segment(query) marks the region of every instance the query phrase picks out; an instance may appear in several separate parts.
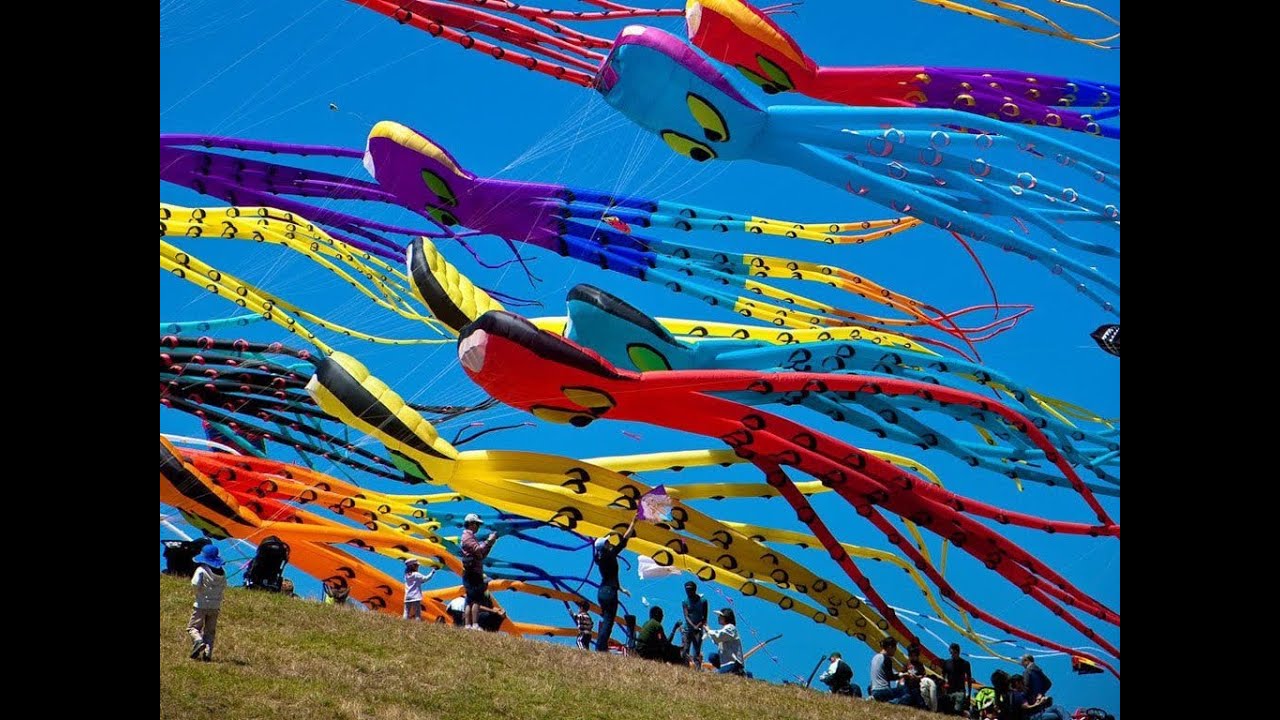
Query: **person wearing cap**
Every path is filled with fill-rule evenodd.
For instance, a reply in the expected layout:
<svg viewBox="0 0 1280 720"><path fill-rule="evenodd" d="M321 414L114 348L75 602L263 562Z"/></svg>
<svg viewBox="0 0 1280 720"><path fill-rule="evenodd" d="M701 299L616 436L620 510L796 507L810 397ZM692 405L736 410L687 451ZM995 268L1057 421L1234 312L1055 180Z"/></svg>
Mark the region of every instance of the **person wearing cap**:
<svg viewBox="0 0 1280 720"><path fill-rule="evenodd" d="M421 620L422 598L422 587L424 583L428 582L437 570L433 567L428 574L418 573L419 561L414 558L409 558L404 561L404 584L405 588L404 601L404 618L410 620Z"/></svg>
<svg viewBox="0 0 1280 720"><path fill-rule="evenodd" d="M205 546L194 559L197 567L191 581L195 596L192 614L188 626L188 633L192 640L191 658L210 662L216 634L217 623L227 582L222 560L216 545L210 544Z"/></svg>
<svg viewBox="0 0 1280 720"><path fill-rule="evenodd" d="M709 604L705 597L698 594L696 583L691 580L685 583L686 598L682 602L685 632L683 637L682 652L695 669L701 670L703 661L702 644L709 612Z"/></svg>
<svg viewBox="0 0 1280 720"><path fill-rule="evenodd" d="M615 545L609 542L608 536L596 540L593 544L594 562L600 568L601 578L597 599L601 614L601 623L596 642L596 652L607 652L614 623L619 604L620 583L618 577L619 570L618 557L631 538L635 536L635 518L630 524L620 537L619 542Z"/></svg>
<svg viewBox="0 0 1280 720"><path fill-rule="evenodd" d="M716 617L721 626L719 629L707 628L705 633L717 645L720 662L717 671L722 674L731 674L744 675L745 671L743 654L740 637L736 625L736 619L732 609L724 608L716 611Z"/></svg>
<svg viewBox="0 0 1280 720"><path fill-rule="evenodd" d="M466 592L467 607L464 613L465 629L482 630L478 622L480 607L486 603L487 583L484 573L484 562L498 537L496 532L491 532L485 541L477 540L476 533L483 523L478 514L470 513L464 518L464 531L460 540L463 568L463 585Z"/></svg>
<svg viewBox="0 0 1280 720"><path fill-rule="evenodd" d="M853 670L842 658L842 654L838 651L830 653L829 658L831 662L826 671L818 679L828 686L832 694L838 694L856 697L862 697L861 689L856 685L852 684Z"/></svg>
<svg viewBox="0 0 1280 720"><path fill-rule="evenodd" d="M973 682L970 663L961 657L961 649L959 643L952 643L949 648L950 652L950 658L943 661L942 666L945 698L949 707L944 710L955 715L965 715L970 707L970 695Z"/></svg>

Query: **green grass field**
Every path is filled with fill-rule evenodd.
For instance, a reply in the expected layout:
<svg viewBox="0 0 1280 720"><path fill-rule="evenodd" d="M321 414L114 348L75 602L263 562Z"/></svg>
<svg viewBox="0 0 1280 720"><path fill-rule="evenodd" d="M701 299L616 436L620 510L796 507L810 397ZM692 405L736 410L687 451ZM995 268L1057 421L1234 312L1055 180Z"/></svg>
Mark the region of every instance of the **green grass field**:
<svg viewBox="0 0 1280 720"><path fill-rule="evenodd" d="M942 717L809 690L711 674L620 656L605 656L545 642L420 623L264 593L230 589L220 618L215 659L209 664L188 659L190 644L185 632L193 596L186 582L160 576L160 718L299 720L317 718L528 720L680 720L746 718L766 720L900 719ZM865 668L855 667L855 681L865 685Z"/></svg>

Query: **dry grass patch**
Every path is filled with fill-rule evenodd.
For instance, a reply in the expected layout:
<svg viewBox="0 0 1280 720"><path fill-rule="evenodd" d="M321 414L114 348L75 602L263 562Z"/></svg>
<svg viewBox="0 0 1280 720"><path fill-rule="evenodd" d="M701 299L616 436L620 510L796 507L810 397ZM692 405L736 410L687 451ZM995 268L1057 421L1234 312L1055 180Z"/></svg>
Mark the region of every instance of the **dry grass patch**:
<svg viewBox="0 0 1280 720"><path fill-rule="evenodd" d="M341 609L277 595L233 589L228 592L219 624L218 644L213 663L191 661L185 627L193 598L186 582L163 576L160 583L160 718L297 720L303 718L402 720L502 719L507 720L681 720L743 718L778 720L906 720L938 716L796 688L704 673L618 656L603 656L560 645L426 624L413 624L391 617Z"/></svg>

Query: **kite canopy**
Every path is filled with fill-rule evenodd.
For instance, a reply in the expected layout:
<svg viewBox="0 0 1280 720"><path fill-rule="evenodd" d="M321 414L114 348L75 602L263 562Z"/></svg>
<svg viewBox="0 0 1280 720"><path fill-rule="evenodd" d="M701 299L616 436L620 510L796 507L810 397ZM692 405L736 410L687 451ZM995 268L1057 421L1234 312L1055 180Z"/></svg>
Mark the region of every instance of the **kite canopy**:
<svg viewBox="0 0 1280 720"><path fill-rule="evenodd" d="M1120 324L1110 324L1101 326L1090 335L1103 350L1117 357L1120 357Z"/></svg>

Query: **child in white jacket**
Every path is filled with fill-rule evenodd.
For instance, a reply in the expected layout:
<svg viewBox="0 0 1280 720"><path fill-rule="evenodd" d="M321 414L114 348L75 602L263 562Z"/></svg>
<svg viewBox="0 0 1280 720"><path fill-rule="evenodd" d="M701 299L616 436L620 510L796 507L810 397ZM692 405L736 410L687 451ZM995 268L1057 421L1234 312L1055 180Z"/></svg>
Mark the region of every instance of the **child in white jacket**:
<svg viewBox="0 0 1280 720"><path fill-rule="evenodd" d="M204 547L199 555L194 559L198 566L191 580L195 595L192 615L188 625L188 632L192 640L191 658L210 662L216 634L217 622L227 582L221 559L217 547L211 544Z"/></svg>

